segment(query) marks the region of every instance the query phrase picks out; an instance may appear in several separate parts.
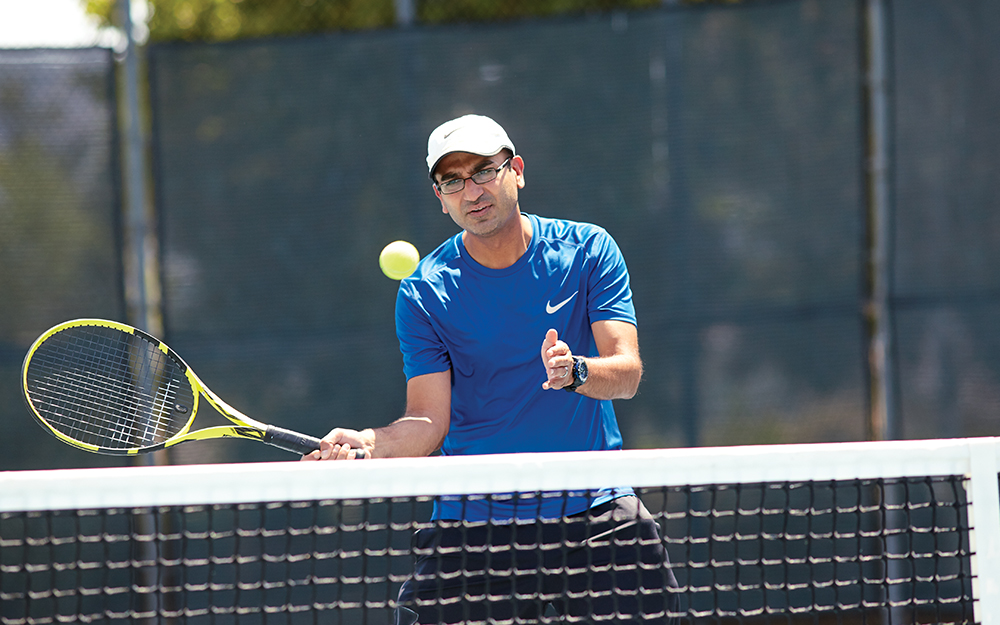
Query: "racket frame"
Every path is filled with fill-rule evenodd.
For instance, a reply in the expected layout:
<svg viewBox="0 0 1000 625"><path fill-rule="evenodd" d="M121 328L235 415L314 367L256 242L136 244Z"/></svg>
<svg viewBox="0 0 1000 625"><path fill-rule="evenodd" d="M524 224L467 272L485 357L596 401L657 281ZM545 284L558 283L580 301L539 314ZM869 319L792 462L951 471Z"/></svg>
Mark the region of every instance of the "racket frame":
<svg viewBox="0 0 1000 625"><path fill-rule="evenodd" d="M268 425L250 418L227 403L206 386L183 359L162 341L139 329L122 323L103 319L86 318L63 322L44 332L30 347L23 364L21 378L23 396L30 412L44 429L66 444L91 452L109 455L137 455L171 447L189 441L225 438L238 438L260 441L293 453L306 454L319 448L319 439L282 428ZM177 433L165 440L152 445L126 448L109 448L78 440L60 431L51 424L33 402L28 383L28 372L33 357L41 346L49 339L60 332L81 326L90 327L105 327L136 336L150 343L180 367L191 386L193 398L188 420ZM218 412L231 421L232 425L214 426L192 431L191 427L199 409L202 396Z"/></svg>

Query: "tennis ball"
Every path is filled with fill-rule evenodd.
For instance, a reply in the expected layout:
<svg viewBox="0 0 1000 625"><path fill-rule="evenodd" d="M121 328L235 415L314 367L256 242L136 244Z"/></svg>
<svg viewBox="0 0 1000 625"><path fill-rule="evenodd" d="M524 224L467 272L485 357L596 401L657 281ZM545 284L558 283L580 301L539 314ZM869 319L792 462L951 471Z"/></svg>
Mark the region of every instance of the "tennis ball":
<svg viewBox="0 0 1000 625"><path fill-rule="evenodd" d="M420 259L417 249L410 242L399 240L389 244L380 252L379 263L384 274L388 277L395 280L401 280L411 275L415 270Z"/></svg>

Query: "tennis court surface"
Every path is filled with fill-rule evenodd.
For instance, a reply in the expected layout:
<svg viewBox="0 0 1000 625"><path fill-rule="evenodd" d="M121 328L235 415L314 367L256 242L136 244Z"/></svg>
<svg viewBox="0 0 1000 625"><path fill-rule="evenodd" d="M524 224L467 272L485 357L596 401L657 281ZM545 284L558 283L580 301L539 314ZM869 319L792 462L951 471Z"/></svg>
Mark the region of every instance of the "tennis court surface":
<svg viewBox="0 0 1000 625"><path fill-rule="evenodd" d="M239 623L391 623L399 587L413 572L414 531L429 526L431 506L437 496L525 502L614 485L632 486L659 523L677 585L680 623L995 623L1000 616L1000 514L995 438L909 441L408 459L323 463L293 462L8 472L0 474L0 615L4 624L85 622ZM521 540L494 548L496 557L524 552L556 553L573 547L566 540L543 545ZM559 601L562 594L540 589L528 599ZM517 572L522 575L574 573L550 569ZM541 622L569 622L550 610ZM452 581L473 577L476 571L461 571ZM505 622L489 615L479 622Z"/></svg>

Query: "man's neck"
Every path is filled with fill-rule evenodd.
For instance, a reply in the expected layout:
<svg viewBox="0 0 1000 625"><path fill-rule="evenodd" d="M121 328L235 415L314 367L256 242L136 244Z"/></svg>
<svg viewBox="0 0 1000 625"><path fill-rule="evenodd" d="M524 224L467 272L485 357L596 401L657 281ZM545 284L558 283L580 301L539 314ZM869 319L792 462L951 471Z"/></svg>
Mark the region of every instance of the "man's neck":
<svg viewBox="0 0 1000 625"><path fill-rule="evenodd" d="M511 266L516 263L527 250L533 234L531 221L518 211L516 219L511 219L511 227L488 237L479 237L466 231L463 234L463 241L466 250L477 263L491 269L503 269Z"/></svg>

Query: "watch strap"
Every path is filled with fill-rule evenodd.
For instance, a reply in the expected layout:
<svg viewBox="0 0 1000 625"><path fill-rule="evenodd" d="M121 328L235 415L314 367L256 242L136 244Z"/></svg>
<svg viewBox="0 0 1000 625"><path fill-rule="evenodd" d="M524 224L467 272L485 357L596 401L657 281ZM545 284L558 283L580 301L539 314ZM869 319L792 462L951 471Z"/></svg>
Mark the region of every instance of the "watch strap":
<svg viewBox="0 0 1000 625"><path fill-rule="evenodd" d="M562 389L573 393L574 391L585 383L588 375L586 362L582 356L573 356L574 363L572 369L571 368L573 380L571 384L564 387Z"/></svg>

